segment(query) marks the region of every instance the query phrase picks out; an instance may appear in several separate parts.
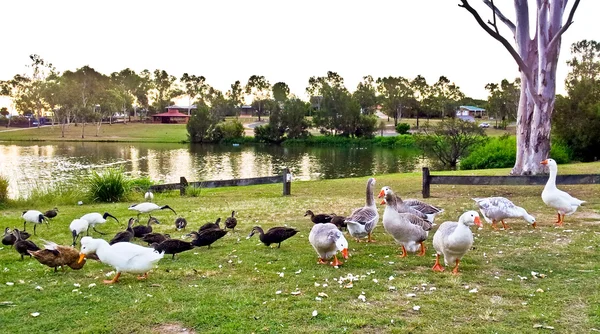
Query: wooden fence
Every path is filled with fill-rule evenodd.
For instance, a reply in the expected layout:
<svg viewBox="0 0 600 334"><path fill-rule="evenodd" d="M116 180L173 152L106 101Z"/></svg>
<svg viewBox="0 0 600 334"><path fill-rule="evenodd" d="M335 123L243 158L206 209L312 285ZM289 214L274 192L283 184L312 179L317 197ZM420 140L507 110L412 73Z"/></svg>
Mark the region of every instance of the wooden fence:
<svg viewBox="0 0 600 334"><path fill-rule="evenodd" d="M180 177L180 183L175 183L156 185L152 185L149 190L156 192L161 192L171 190L179 190L181 196L185 195L187 186L203 188L213 188L235 186L242 186L266 184L283 183L283 196L291 195L291 185L292 175L286 167L282 175L262 177L248 178L241 179L219 180L200 181L194 182L188 182L185 177Z"/></svg>
<svg viewBox="0 0 600 334"><path fill-rule="evenodd" d="M545 185L548 179L548 175L514 176L439 176L431 175L428 167L423 167L422 172L423 172L422 191L423 198L430 198L430 184L459 185ZM557 184L600 184L600 174L578 174L576 175L558 175L556 181Z"/></svg>

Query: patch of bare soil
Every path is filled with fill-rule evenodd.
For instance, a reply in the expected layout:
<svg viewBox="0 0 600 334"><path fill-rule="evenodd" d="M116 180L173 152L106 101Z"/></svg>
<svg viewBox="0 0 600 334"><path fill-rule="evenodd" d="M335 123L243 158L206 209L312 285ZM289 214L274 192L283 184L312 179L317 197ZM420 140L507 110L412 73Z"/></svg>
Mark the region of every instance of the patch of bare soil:
<svg viewBox="0 0 600 334"><path fill-rule="evenodd" d="M162 324L157 326L152 329L152 333L169 334L179 333L179 334L183 333L188 334L195 334L196 332L191 328L187 328L177 323L169 323L167 324Z"/></svg>

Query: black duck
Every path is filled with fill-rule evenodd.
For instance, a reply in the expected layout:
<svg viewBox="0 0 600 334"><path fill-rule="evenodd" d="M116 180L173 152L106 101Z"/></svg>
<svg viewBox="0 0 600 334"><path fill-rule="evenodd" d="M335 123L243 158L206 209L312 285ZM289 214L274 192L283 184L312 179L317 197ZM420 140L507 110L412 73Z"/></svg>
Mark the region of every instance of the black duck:
<svg viewBox="0 0 600 334"><path fill-rule="evenodd" d="M175 220L175 224L176 228L178 231L184 229L184 231L187 225L187 222L185 218L181 217L180 217Z"/></svg>
<svg viewBox="0 0 600 334"><path fill-rule="evenodd" d="M133 229L134 237L139 238L140 238L146 234L150 233L152 232L152 228L151 224L160 224L160 223L156 218L152 217L151 216L148 220L147 225L140 225L133 227Z"/></svg>
<svg viewBox="0 0 600 334"><path fill-rule="evenodd" d="M48 218L50 219L55 218L58 214L59 211L56 207L51 210L46 211L43 215Z"/></svg>
<svg viewBox="0 0 600 334"><path fill-rule="evenodd" d="M149 246L150 245L154 243L160 243L168 239L170 239L170 235L168 234L154 233L148 233L141 238L142 241L147 242Z"/></svg>
<svg viewBox="0 0 600 334"><path fill-rule="evenodd" d="M166 254L172 254L172 259L174 259L176 254L189 250L193 249L194 245L190 242L185 241L176 239L168 239L159 243L155 243L152 245L156 251L160 252L160 253L164 252Z"/></svg>
<svg viewBox="0 0 600 334"><path fill-rule="evenodd" d="M215 222L216 223L207 223L201 226L198 231L199 232L210 229L220 229L219 222L220 224L221 218L217 218Z"/></svg>
<svg viewBox="0 0 600 334"><path fill-rule="evenodd" d="M10 229L11 228L6 227L2 241L3 246L4 245L9 245L11 246L15 244L16 238L12 233ZM28 232L24 231L19 231L20 236L22 240L26 240L27 239L31 236Z"/></svg>
<svg viewBox="0 0 600 334"><path fill-rule="evenodd" d="M330 223L332 219L332 216L328 214L317 214L315 215L312 210L307 210L304 216L310 216L311 221L316 224L319 224Z"/></svg>
<svg viewBox="0 0 600 334"><path fill-rule="evenodd" d="M119 242L128 242L132 240L134 236L134 232L132 226L135 221L135 219L134 218L130 218L128 222L128 226L126 230L124 231L118 232L115 236L109 243L109 245L112 245Z"/></svg>
<svg viewBox="0 0 600 334"><path fill-rule="evenodd" d="M197 247L208 246L209 250L212 243L223 237L228 232L219 228L214 228L212 229L207 229L203 231L199 232L191 232L195 239L191 241L191 244Z"/></svg>
<svg viewBox="0 0 600 334"><path fill-rule="evenodd" d="M225 227L234 231L234 230L237 225L237 219L233 216L235 215L235 211L232 211L231 217L228 217L225 222Z"/></svg>
<svg viewBox="0 0 600 334"><path fill-rule="evenodd" d="M258 230L260 240L267 246L269 246L272 244L277 243L279 249L281 243L294 235L300 231L293 228L283 227L274 227L270 229L265 233L261 227L255 226L252 230L248 237L248 238L252 237Z"/></svg>
<svg viewBox="0 0 600 334"><path fill-rule="evenodd" d="M16 239L14 245L15 250L21 255L21 261L25 255L27 255L31 257L31 254L29 254L29 251L37 251L41 249L36 245L36 244L29 240L25 240L21 239L20 232L18 229L14 229L12 232Z"/></svg>

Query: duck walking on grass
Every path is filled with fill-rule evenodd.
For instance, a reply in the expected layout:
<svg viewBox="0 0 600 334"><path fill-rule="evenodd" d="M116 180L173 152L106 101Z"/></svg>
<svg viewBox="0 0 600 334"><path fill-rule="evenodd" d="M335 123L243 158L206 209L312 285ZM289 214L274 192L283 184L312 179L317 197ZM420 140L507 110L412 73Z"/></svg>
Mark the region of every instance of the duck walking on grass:
<svg viewBox="0 0 600 334"><path fill-rule="evenodd" d="M517 206L511 201L503 197L490 197L486 198L472 198L477 204L486 222L491 223L492 228L498 230L496 224L499 220L506 231L509 227L504 221L504 219L511 218L523 218L527 223L532 225L533 228L536 228L536 222L534 217L528 214L528 213L524 208Z"/></svg>
<svg viewBox="0 0 600 334"><path fill-rule="evenodd" d="M59 211L57 207L55 207L52 209L47 211L43 214L46 218L51 219L55 218L57 216Z"/></svg>
<svg viewBox="0 0 600 334"><path fill-rule="evenodd" d="M150 233L145 235L140 239L143 241L147 243L150 245L154 243L160 243L166 240L171 238L169 234L154 233Z"/></svg>
<svg viewBox="0 0 600 334"><path fill-rule="evenodd" d="M452 263L456 263L452 273L457 275L459 264L461 259L473 245L473 235L469 227L475 225L482 227L479 215L476 211L468 211L461 215L458 222L449 221L442 223L434 235L433 240L433 244L436 251L436 261L433 270L441 272L445 269L440 265L439 258L440 254L444 256L444 262L446 266Z"/></svg>
<svg viewBox="0 0 600 334"><path fill-rule="evenodd" d="M21 255L21 260L23 260L25 255L32 257L29 251L37 251L41 249L36 245L36 244L29 240L25 240L21 239L21 235L19 230L15 228L12 232L16 239L14 245L15 250Z"/></svg>
<svg viewBox="0 0 600 334"><path fill-rule="evenodd" d="M66 265L75 270L79 270L85 265L85 261L80 263L79 261L79 251L72 247L64 246L59 245L53 242L44 240L44 249L36 251L29 251L29 254L42 264L52 268L56 272L59 265L64 270Z"/></svg>
<svg viewBox="0 0 600 334"><path fill-rule="evenodd" d="M279 249L282 242L292 237L299 232L295 228L281 227L275 227L271 228L265 233L260 226L254 226L251 232L248 236L247 239L253 236L257 231L259 234L259 238L261 242L267 246L277 243Z"/></svg>
<svg viewBox="0 0 600 334"><path fill-rule="evenodd" d="M332 215L326 214L314 214L312 210L307 210L304 215L304 217L309 216L311 220L314 224L319 224L330 223L332 219Z"/></svg>
<svg viewBox="0 0 600 334"><path fill-rule="evenodd" d="M176 217L175 224L176 230L179 231L183 229L184 231L187 225L187 221L186 219L182 217L178 217L177 219Z"/></svg>
<svg viewBox="0 0 600 334"><path fill-rule="evenodd" d="M348 243L343 234L334 224L328 223L324 224L315 224L311 230L309 237L309 241L319 256L318 264L327 264L327 260L333 258L333 262L329 263L333 266L338 266L344 264L337 259L337 252L340 251L345 260L348 258Z"/></svg>
<svg viewBox="0 0 600 334"><path fill-rule="evenodd" d="M191 244L197 247L208 246L209 250L212 244L227 234L227 231L219 228L215 228L211 229L207 229L200 232L193 231L188 235L194 236L194 240L191 241Z"/></svg>
<svg viewBox="0 0 600 334"><path fill-rule="evenodd" d="M161 243L156 243L152 244L153 248L158 252L164 252L164 254L172 254L172 259L174 260L176 254L189 250L193 249L194 245L190 242L185 241L176 239L170 239L162 241Z"/></svg>
<svg viewBox="0 0 600 334"><path fill-rule="evenodd" d="M372 238L372 232L376 226L379 219L379 215L375 203L373 191L376 181L373 177L367 180L366 193L366 201L365 206L354 210L350 216L346 218L345 222L347 225L347 229L351 236L355 238L358 243L360 239L367 237L367 242L375 242Z"/></svg>
<svg viewBox="0 0 600 334"><path fill-rule="evenodd" d="M200 233L203 231L210 229L220 229L219 223L220 224L221 219L219 216L214 223L207 223L201 226L198 231Z"/></svg>
<svg viewBox="0 0 600 334"><path fill-rule="evenodd" d="M232 230L233 231L235 231L235 227L237 226L237 220L235 217L235 211L232 211L231 217L227 217L226 221L225 222L225 227Z"/></svg>
<svg viewBox="0 0 600 334"><path fill-rule="evenodd" d="M160 224L160 223L156 218L152 217L150 217L146 225L142 225L134 226L133 229L134 237L136 238L140 238L145 235L152 232L153 229L151 225L154 224Z"/></svg>
<svg viewBox="0 0 600 334"><path fill-rule="evenodd" d="M158 253L153 248L149 248L126 242L122 242L112 245L102 239L96 239L86 236L81 239L81 245L79 263L83 262L84 258L90 254L96 254L101 262L114 267L117 273L112 280L105 280L104 283L109 284L116 283L123 272L142 274L138 279L146 279L148 276L148 271L152 269L157 262L164 257L164 253Z"/></svg>
<svg viewBox="0 0 600 334"><path fill-rule="evenodd" d="M3 246L4 245L9 245L12 247L17 239L17 238L12 232L9 227L6 227L5 230L2 241ZM19 231L21 241L22 240L27 240L31 236L28 232L24 231Z"/></svg>
<svg viewBox="0 0 600 334"><path fill-rule="evenodd" d="M549 178L545 186L541 196L544 203L548 206L557 210L558 218L556 225L559 226L563 226L565 215L570 215L576 212L579 206L587 202L578 199L563 191L559 190L556 186L556 179L558 168L555 160L549 158L540 163L544 165L547 165L550 171Z"/></svg>
<svg viewBox="0 0 600 334"><path fill-rule="evenodd" d="M123 242L127 242L131 241L134 237L134 234L132 226L135 221L133 217L129 219L127 229L124 231L119 232L110 240L109 245L113 245L117 243Z"/></svg>

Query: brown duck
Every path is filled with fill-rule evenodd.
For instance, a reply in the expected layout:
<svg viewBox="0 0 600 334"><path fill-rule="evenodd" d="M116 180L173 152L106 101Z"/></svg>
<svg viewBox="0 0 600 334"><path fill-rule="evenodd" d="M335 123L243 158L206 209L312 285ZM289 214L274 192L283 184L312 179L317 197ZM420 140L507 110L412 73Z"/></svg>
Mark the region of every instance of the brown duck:
<svg viewBox="0 0 600 334"><path fill-rule="evenodd" d="M44 245L45 249L34 251L29 251L29 254L42 264L52 268L56 272L59 265L63 270L66 265L75 270L81 269L85 264L85 260L78 264L79 256L79 251L73 247L57 245L56 243L44 240L45 244Z"/></svg>

